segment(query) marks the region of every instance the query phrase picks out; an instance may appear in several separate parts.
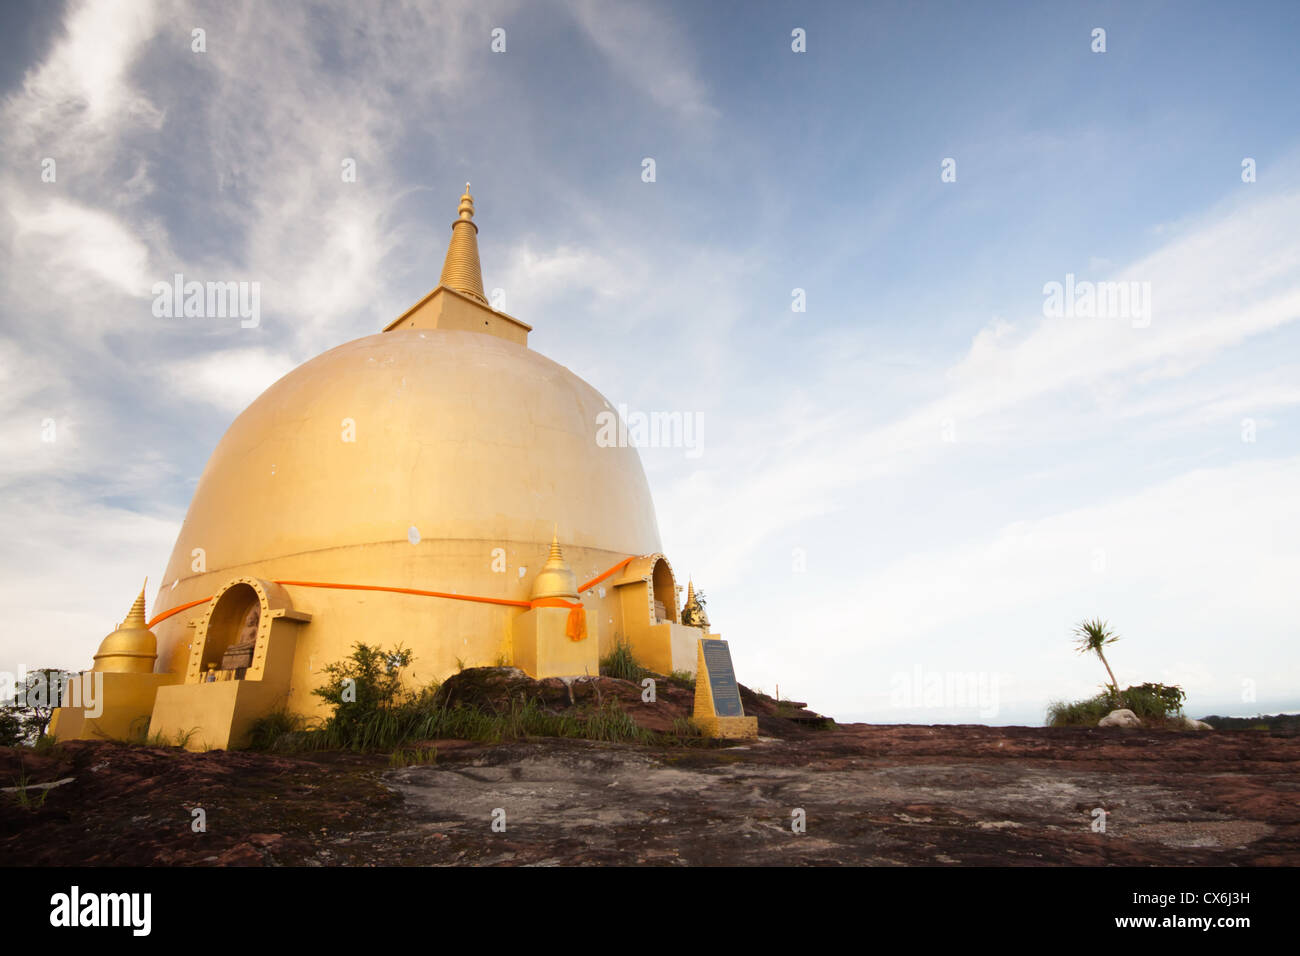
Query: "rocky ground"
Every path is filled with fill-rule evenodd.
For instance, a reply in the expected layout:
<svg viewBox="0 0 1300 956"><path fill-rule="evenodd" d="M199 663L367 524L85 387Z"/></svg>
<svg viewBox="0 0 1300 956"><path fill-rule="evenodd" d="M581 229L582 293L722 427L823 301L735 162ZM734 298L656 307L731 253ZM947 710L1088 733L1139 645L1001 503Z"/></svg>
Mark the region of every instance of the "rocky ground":
<svg viewBox="0 0 1300 956"><path fill-rule="evenodd" d="M27 788L0 794L0 857L6 865L112 864L145 865L739 864L1000 865L1039 864L1300 865L1300 736L1259 731L1180 732L1135 730L843 725L828 730L772 713L760 716L762 738L733 746L634 745L548 738L493 745L444 740L423 745L429 763L393 768L387 756L331 753L286 756L239 752L194 753L105 742L67 742L43 757L26 750L0 749L0 786ZM207 832L194 832L195 808L204 810ZM1105 811L1105 833L1093 831L1097 807ZM626 708L649 708L628 691ZM806 831L791 829L801 809Z"/></svg>

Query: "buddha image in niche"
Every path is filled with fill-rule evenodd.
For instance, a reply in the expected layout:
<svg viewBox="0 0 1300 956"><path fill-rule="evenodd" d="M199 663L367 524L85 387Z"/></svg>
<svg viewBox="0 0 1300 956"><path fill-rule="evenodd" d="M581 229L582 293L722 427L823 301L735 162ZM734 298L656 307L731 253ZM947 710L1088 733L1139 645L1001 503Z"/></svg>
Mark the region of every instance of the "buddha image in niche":
<svg viewBox="0 0 1300 956"><path fill-rule="evenodd" d="M223 656L222 663L222 670L235 670L247 668L251 665L260 621L260 604L255 599L240 618L241 622L237 635L236 641L227 648Z"/></svg>

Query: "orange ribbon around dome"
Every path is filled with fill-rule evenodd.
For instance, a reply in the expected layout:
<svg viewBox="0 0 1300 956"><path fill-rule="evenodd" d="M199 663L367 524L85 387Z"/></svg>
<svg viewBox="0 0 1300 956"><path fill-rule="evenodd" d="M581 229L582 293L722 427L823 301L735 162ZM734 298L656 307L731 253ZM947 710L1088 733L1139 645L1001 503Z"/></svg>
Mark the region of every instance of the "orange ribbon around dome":
<svg viewBox="0 0 1300 956"><path fill-rule="evenodd" d="M407 594L519 607L530 609L536 607L566 607L570 609L566 625L566 634L572 641L584 640L587 635L585 606L580 602L570 602L558 597L543 598L531 601L522 601L427 590L386 586L283 580L273 582L280 585L350 590L360 590ZM149 620L147 627L151 628L174 615L212 600L210 596L183 604L159 613ZM581 585L578 591L584 591L598 584L623 568L633 560L634 556L629 556L596 577Z"/></svg>

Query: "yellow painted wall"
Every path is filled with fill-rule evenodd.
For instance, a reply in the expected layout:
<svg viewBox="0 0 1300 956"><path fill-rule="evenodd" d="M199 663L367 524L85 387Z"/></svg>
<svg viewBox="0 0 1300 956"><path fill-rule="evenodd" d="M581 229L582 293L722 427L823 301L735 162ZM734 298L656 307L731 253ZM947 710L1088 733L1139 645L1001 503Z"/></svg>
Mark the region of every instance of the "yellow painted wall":
<svg viewBox="0 0 1300 956"><path fill-rule="evenodd" d="M151 674L108 672L97 672L102 674L102 711L98 717L89 716L85 708L62 707L55 710L48 730L49 734L63 740L78 739L110 739L125 740L137 738L147 730L155 702L156 691L163 686L177 683L183 678L178 674Z"/></svg>
<svg viewBox="0 0 1300 956"><path fill-rule="evenodd" d="M160 735L171 744L183 743L189 750L224 749L246 745L248 733L257 719L283 706L285 702L283 693L265 682L240 680L209 683L172 685L159 689L149 729L149 736Z"/></svg>
<svg viewBox="0 0 1300 956"><path fill-rule="evenodd" d="M513 642L515 651L514 665L536 678L580 676L586 675L597 676L599 672L598 648L599 644L595 621L588 619L588 637L576 642L565 633L569 611L564 608L539 607L523 613L514 622Z"/></svg>

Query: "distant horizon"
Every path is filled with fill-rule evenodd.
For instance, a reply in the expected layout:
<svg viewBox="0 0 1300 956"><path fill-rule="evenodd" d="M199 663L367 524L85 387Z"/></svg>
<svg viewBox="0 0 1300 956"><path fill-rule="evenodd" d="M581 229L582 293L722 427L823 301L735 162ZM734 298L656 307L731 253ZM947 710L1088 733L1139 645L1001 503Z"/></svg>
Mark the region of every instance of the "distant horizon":
<svg viewBox="0 0 1300 956"><path fill-rule="evenodd" d="M983 720L977 718L965 719L902 720L898 719L881 720L854 714L844 715L824 714L839 723L860 723L882 725L944 726L951 725L974 725L994 727L1045 727L1046 723L1045 714L1036 723L1010 718L1005 721L999 719ZM1250 719L1258 717L1292 716L1300 715L1300 702L1282 710L1268 709L1254 713L1228 713L1221 710L1209 709L1201 712L1184 708L1185 715L1193 719L1204 719L1208 717L1216 717L1238 719ZM808 702L809 707L816 711L815 702Z"/></svg>

